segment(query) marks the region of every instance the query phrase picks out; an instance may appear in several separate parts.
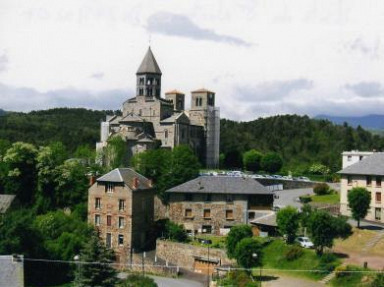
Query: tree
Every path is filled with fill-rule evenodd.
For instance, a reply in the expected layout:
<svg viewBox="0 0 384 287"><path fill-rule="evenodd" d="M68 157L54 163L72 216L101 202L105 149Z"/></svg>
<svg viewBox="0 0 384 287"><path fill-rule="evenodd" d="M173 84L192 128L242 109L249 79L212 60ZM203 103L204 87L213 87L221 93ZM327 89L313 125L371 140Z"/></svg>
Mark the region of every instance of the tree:
<svg viewBox="0 0 384 287"><path fill-rule="evenodd" d="M351 209L352 217L356 220L358 224L358 228L360 228L360 221L361 219L366 217L367 214L370 207L371 197L369 192L366 188L360 187L356 187L351 189L348 193L348 204Z"/></svg>
<svg viewBox="0 0 384 287"><path fill-rule="evenodd" d="M128 164L126 156L127 156L126 149L126 143L123 139L122 137L117 135L112 137L108 139L108 143L107 147L105 147L103 151L104 163L111 169L122 167Z"/></svg>
<svg viewBox="0 0 384 287"><path fill-rule="evenodd" d="M278 171L282 168L283 164L283 161L280 155L276 153L272 152L268 152L270 153L265 154L262 159L261 162L261 166L263 170L270 173L274 173Z"/></svg>
<svg viewBox="0 0 384 287"><path fill-rule="evenodd" d="M279 210L277 214L277 218L276 218L278 229L280 233L280 234L288 236L287 237L287 243L293 243L294 239L295 239L296 233L299 227L299 214L296 208L289 206Z"/></svg>
<svg viewBox="0 0 384 287"><path fill-rule="evenodd" d="M169 239L173 241L180 242L184 242L188 241L188 237L183 225L177 224L169 220L167 220L165 224L165 232L164 236Z"/></svg>
<svg viewBox="0 0 384 287"><path fill-rule="evenodd" d="M231 228L226 240L226 244L227 254L229 258L235 258L236 256L236 246L242 239L247 238L251 238L253 235L251 227L248 225L236 225Z"/></svg>
<svg viewBox="0 0 384 287"><path fill-rule="evenodd" d="M256 172L259 170L260 170L262 157L263 156L261 153L254 149L251 149L243 154L243 165L245 169L246 170Z"/></svg>
<svg viewBox="0 0 384 287"><path fill-rule="evenodd" d="M124 281L117 286L120 287L155 287L159 286L153 281L155 280L149 277L146 277L134 274L131 274L133 275L129 275L126 279L122 280Z"/></svg>
<svg viewBox="0 0 384 287"><path fill-rule="evenodd" d="M118 280L117 277L117 271L113 267L114 255L112 249L107 249L98 237L95 232L87 242L80 254L80 262L78 263L78 267L75 273L74 287L86 287L90 286L97 287L115 287Z"/></svg>
<svg viewBox="0 0 384 287"><path fill-rule="evenodd" d="M237 244L235 250L235 257L238 264L242 267L248 269L254 267L255 267L261 264L262 248L262 244L258 241L252 238L244 238L239 242Z"/></svg>
<svg viewBox="0 0 384 287"><path fill-rule="evenodd" d="M335 238L347 238L351 233L351 226L347 222L347 218L342 216L338 217L334 217L326 211L321 210L317 210L312 213L309 223L309 231L311 235L311 239L316 247L316 253L321 256L325 247L331 248L333 246L333 242Z"/></svg>

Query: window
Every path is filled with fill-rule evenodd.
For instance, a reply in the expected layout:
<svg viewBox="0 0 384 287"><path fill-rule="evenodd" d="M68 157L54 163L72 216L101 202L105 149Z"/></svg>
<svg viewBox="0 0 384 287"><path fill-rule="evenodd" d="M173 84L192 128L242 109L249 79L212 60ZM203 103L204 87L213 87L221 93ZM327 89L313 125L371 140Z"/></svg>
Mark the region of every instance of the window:
<svg viewBox="0 0 384 287"><path fill-rule="evenodd" d="M212 201L211 200L211 194L205 194L205 199L204 200L208 202Z"/></svg>
<svg viewBox="0 0 384 287"><path fill-rule="evenodd" d="M359 156L359 159L360 161L363 160L363 156Z"/></svg>
<svg viewBox="0 0 384 287"><path fill-rule="evenodd" d="M121 211L125 210L125 200L121 199L119 199L119 211Z"/></svg>
<svg viewBox="0 0 384 287"><path fill-rule="evenodd" d="M107 183L105 186L106 192L111 193L113 193L114 189L114 184L112 183Z"/></svg>
<svg viewBox="0 0 384 287"><path fill-rule="evenodd" d="M124 235L120 234L118 236L118 243L120 246L124 244Z"/></svg>
<svg viewBox="0 0 384 287"><path fill-rule="evenodd" d="M139 111L138 115L141 116L142 114L142 109L139 109Z"/></svg>
<svg viewBox="0 0 384 287"><path fill-rule="evenodd" d="M233 199L232 194L227 194L226 197L226 202L233 202Z"/></svg>
<svg viewBox="0 0 384 287"><path fill-rule="evenodd" d="M352 177L351 176L347 176L347 181L348 185L352 185Z"/></svg>
<svg viewBox="0 0 384 287"><path fill-rule="evenodd" d="M96 226L99 226L101 221L100 215L98 214L95 215L95 220L94 221Z"/></svg>
<svg viewBox="0 0 384 287"><path fill-rule="evenodd" d="M142 85L144 84L144 78L140 78L139 80L139 84Z"/></svg>
<svg viewBox="0 0 384 287"><path fill-rule="evenodd" d="M123 217L119 217L118 226L120 228L124 228L125 224L125 218Z"/></svg>
<svg viewBox="0 0 384 287"><path fill-rule="evenodd" d="M196 105L197 107L199 102L197 97L195 100L195 107Z"/></svg>
<svg viewBox="0 0 384 287"><path fill-rule="evenodd" d="M108 215L107 216L107 226L111 226L112 224L112 216Z"/></svg>
<svg viewBox="0 0 384 287"><path fill-rule="evenodd" d="M185 196L185 201L192 201L193 199L193 194L189 193L186 193Z"/></svg>
<svg viewBox="0 0 384 287"><path fill-rule="evenodd" d="M233 216L233 210L226 210L226 219L229 220L233 220L234 219Z"/></svg>
<svg viewBox="0 0 384 287"><path fill-rule="evenodd" d="M381 220L381 208L375 208L375 220Z"/></svg>
<svg viewBox="0 0 384 287"><path fill-rule="evenodd" d="M139 95L143 95L143 89L141 87L139 90Z"/></svg>
<svg viewBox="0 0 384 287"><path fill-rule="evenodd" d="M210 209L204 209L203 214L204 219L210 219L211 217L211 213Z"/></svg>
<svg viewBox="0 0 384 287"><path fill-rule="evenodd" d="M202 233L210 233L208 234L212 233L212 226L210 225L203 225L202 228Z"/></svg>
<svg viewBox="0 0 384 287"><path fill-rule="evenodd" d="M192 209L185 209L185 217L190 218L194 217L192 215Z"/></svg>
<svg viewBox="0 0 384 287"><path fill-rule="evenodd" d="M371 186L372 180L371 176L366 176L366 182L367 186Z"/></svg>
<svg viewBox="0 0 384 287"><path fill-rule="evenodd" d="M381 203L381 192L376 192L376 201L377 203Z"/></svg>
<svg viewBox="0 0 384 287"><path fill-rule="evenodd" d="M381 177L376 177L376 187L381 187Z"/></svg>
<svg viewBox="0 0 384 287"><path fill-rule="evenodd" d="M351 161L352 160L352 156L349 155L347 158L347 161Z"/></svg>
<svg viewBox="0 0 384 287"><path fill-rule="evenodd" d="M106 236L106 246L107 248L111 248L112 244L112 237L111 233L107 233Z"/></svg>
<svg viewBox="0 0 384 287"><path fill-rule="evenodd" d="M202 98L199 98L199 106L202 106Z"/></svg>
<svg viewBox="0 0 384 287"><path fill-rule="evenodd" d="M95 207L96 209L100 209L101 207L101 198L95 198Z"/></svg>
<svg viewBox="0 0 384 287"><path fill-rule="evenodd" d="M168 137L168 131L167 129L164 131L165 137L166 140Z"/></svg>

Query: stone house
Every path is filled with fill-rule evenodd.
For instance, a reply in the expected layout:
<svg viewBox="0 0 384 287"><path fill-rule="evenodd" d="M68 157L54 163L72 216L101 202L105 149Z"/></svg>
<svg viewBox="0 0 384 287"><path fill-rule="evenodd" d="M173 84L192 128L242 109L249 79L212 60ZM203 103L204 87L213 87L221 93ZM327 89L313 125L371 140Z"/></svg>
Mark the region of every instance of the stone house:
<svg viewBox="0 0 384 287"><path fill-rule="evenodd" d="M364 187L371 193L371 202L368 214L365 219L384 223L384 202L382 198L384 191L384 186L382 182L384 178L384 153L379 153L374 153L347 167L338 172L341 176L340 212L344 215L350 216L351 214L348 204L348 192L355 187Z"/></svg>
<svg viewBox="0 0 384 287"><path fill-rule="evenodd" d="M112 248L115 252L117 257L117 261L126 264L131 256L131 252L141 251L152 244L149 234L153 222L154 214L154 201L155 191L150 180L129 168L118 168L96 179L95 183L89 188L88 197L88 222L96 227L99 233L101 238L105 243L108 248Z"/></svg>
<svg viewBox="0 0 384 287"><path fill-rule="evenodd" d="M272 210L273 202L274 198L273 193L266 188L254 179L250 178L237 177L205 176L201 176L197 178L180 185L172 188L166 191L169 196L169 219L183 225L188 232L194 234L201 233L226 234L233 225L240 224L248 224L250 220L254 219L258 213L263 211Z"/></svg>
<svg viewBox="0 0 384 287"><path fill-rule="evenodd" d="M122 115L109 117L101 125L101 132L100 141L96 145L96 149L100 151L107 146L109 138L119 136L126 142L128 159L135 154L147 150L159 147L171 149L179 145L188 145L199 156L200 160L208 166L213 168L218 166L219 158L220 120L219 110L215 105L215 93L206 89L201 89L191 92L191 110L185 110L185 94L177 90L173 90L165 93L165 98L161 97L161 81L162 73L156 60L150 48L149 48L136 74L136 95L126 100L122 105Z"/></svg>

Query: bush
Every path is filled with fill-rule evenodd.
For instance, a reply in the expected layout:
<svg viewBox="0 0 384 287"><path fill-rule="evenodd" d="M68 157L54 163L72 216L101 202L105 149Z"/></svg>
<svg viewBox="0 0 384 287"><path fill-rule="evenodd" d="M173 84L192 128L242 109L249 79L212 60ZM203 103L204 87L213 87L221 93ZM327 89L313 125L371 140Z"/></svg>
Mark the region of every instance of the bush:
<svg viewBox="0 0 384 287"><path fill-rule="evenodd" d="M304 204L307 203L311 202L312 200L310 196L300 196L299 198L300 202Z"/></svg>
<svg viewBox="0 0 384 287"><path fill-rule="evenodd" d="M325 183L319 183L314 186L313 191L316 195L323 195L330 194L331 191L329 185Z"/></svg>
<svg viewBox="0 0 384 287"><path fill-rule="evenodd" d="M335 274L336 278L340 278L345 276L349 274L345 271L348 271L348 267L344 265L341 265L335 268Z"/></svg>
<svg viewBox="0 0 384 287"><path fill-rule="evenodd" d="M333 253L325 253L321 256L320 261L318 268L320 270L329 271L327 272L332 272L336 267L338 265L337 258Z"/></svg>
<svg viewBox="0 0 384 287"><path fill-rule="evenodd" d="M378 273L375 277L371 285L373 287L384 287L384 273Z"/></svg>
<svg viewBox="0 0 384 287"><path fill-rule="evenodd" d="M289 249L285 252L284 256L286 260L291 261L295 260L302 256L303 255L303 251L302 248L296 245L289 247Z"/></svg>
<svg viewBox="0 0 384 287"><path fill-rule="evenodd" d="M154 281L152 278L134 274L129 276L124 280L123 280L121 284L117 285L120 287L156 287L158 286Z"/></svg>

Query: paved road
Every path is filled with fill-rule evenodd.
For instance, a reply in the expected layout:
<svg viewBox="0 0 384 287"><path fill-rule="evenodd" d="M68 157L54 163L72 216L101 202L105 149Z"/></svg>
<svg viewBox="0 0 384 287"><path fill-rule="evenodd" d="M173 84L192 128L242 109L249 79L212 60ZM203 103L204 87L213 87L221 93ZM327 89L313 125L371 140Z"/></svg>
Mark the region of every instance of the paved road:
<svg viewBox="0 0 384 287"><path fill-rule="evenodd" d="M202 287L205 286L201 283L194 281L186 279L178 279L163 277L153 276L149 276L154 279L158 286L159 287Z"/></svg>

